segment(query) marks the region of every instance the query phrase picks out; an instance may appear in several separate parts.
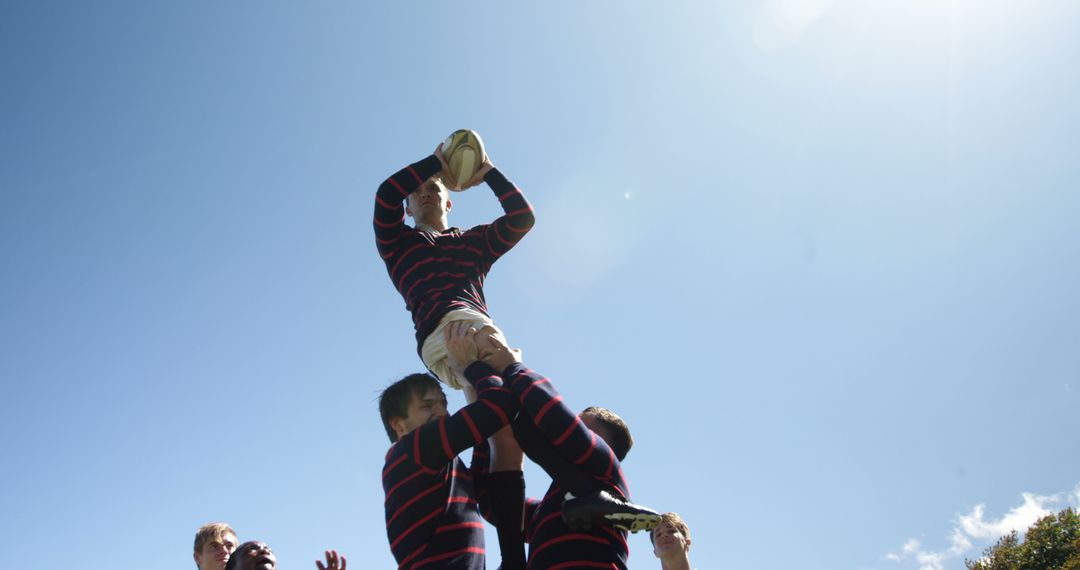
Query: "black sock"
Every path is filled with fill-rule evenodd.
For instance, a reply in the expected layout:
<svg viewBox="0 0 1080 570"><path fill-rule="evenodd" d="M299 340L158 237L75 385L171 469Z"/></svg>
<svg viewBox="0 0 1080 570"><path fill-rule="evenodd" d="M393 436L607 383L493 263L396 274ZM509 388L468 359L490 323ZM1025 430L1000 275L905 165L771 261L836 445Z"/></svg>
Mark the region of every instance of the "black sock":
<svg viewBox="0 0 1080 570"><path fill-rule="evenodd" d="M502 570L524 570L526 558L525 553L525 541L523 533L525 486L523 471L499 471L487 473L488 490L491 507L491 514L496 526L502 560Z"/></svg>

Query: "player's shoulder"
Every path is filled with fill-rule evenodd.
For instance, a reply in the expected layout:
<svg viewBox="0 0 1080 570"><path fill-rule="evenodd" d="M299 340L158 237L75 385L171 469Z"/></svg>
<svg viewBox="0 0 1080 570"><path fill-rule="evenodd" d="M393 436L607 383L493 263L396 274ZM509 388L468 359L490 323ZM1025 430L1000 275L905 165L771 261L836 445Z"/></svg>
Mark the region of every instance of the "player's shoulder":
<svg viewBox="0 0 1080 570"><path fill-rule="evenodd" d="M406 436L391 444L384 457L384 467L390 467L394 462L398 461L401 456L407 453L407 446L403 445L403 441L408 438L411 434L406 434Z"/></svg>
<svg viewBox="0 0 1080 570"><path fill-rule="evenodd" d="M487 231L491 226L491 224L479 224L481 225L474 226L464 231L458 230L458 235L465 237L480 235Z"/></svg>

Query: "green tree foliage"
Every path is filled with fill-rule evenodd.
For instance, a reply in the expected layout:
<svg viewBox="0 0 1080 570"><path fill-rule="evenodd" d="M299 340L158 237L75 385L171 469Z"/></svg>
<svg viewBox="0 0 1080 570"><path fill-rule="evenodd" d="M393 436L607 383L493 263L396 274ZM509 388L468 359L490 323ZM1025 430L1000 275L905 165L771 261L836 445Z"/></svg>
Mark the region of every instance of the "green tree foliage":
<svg viewBox="0 0 1080 570"><path fill-rule="evenodd" d="M987 548L979 560L964 560L968 570L1080 570L1080 514L1070 508L1042 518L1027 530L1023 542L1019 539L1016 530L1005 536L993 546Z"/></svg>

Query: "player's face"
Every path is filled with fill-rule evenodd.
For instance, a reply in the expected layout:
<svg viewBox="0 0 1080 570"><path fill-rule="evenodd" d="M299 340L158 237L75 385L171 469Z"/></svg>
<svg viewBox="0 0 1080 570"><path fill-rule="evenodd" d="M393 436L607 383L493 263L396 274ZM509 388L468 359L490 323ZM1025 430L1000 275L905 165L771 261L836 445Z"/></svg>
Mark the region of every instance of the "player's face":
<svg viewBox="0 0 1080 570"><path fill-rule="evenodd" d="M418 398L414 396L408 407L408 415L400 423L401 428L394 426L400 437L427 423L448 415L447 406L447 398L441 389L437 387L432 387L424 395Z"/></svg>
<svg viewBox="0 0 1080 570"><path fill-rule="evenodd" d="M204 544L199 552L195 553L195 561L198 567L202 570L223 570L231 554L236 548L238 543L236 536L229 533L228 533L209 540Z"/></svg>
<svg viewBox="0 0 1080 570"><path fill-rule="evenodd" d="M429 224L441 219L450 211L452 204L449 198L449 192L430 178L409 195L407 212L419 222Z"/></svg>
<svg viewBox="0 0 1080 570"><path fill-rule="evenodd" d="M262 542L255 541L250 543L245 543L242 548L235 551L233 556L237 557L237 570L276 570L276 558L269 546Z"/></svg>
<svg viewBox="0 0 1080 570"><path fill-rule="evenodd" d="M651 532L654 545L654 553L656 557L661 558L676 553L682 553L687 551L689 546L689 541L680 531L670 524L664 522Z"/></svg>

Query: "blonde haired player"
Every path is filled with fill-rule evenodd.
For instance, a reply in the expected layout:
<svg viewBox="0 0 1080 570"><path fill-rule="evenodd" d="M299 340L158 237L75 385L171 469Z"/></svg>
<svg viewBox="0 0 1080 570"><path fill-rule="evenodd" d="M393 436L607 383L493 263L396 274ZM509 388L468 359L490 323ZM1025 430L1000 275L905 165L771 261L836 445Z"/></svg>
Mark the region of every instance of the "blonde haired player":
<svg viewBox="0 0 1080 570"><path fill-rule="evenodd" d="M198 529L194 541L194 560L199 570L223 570L233 552L239 543L236 533L226 522L215 522L204 525Z"/></svg>
<svg viewBox="0 0 1080 570"><path fill-rule="evenodd" d="M449 322L469 321L482 335L498 331L489 314L482 286L493 263L518 243L534 224L533 210L521 191L498 170L480 146L480 165L474 176L454 190L462 190L487 182L505 213L492 222L463 231L449 226L448 215L453 205L443 178L444 173L450 180L457 180L442 153L444 145L440 144L432 154L398 171L380 185L375 196L374 226L377 248L395 287L404 299L413 319L419 354L429 369L449 386L461 390L463 383L447 364L443 331ZM405 224L406 214L415 220L414 228Z"/></svg>
<svg viewBox="0 0 1080 570"><path fill-rule="evenodd" d="M692 570L688 555L691 543L690 531L685 521L675 512L669 512L662 515L660 524L650 532L650 539L653 545L655 555L661 562L661 570Z"/></svg>

